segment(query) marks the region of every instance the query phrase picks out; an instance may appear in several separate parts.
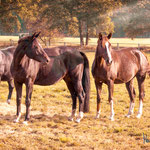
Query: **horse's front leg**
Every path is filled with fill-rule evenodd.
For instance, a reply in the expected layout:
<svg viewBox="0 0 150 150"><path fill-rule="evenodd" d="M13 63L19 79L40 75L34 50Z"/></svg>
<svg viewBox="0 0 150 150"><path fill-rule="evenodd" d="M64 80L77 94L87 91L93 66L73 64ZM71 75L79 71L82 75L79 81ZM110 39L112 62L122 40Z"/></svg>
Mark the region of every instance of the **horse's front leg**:
<svg viewBox="0 0 150 150"><path fill-rule="evenodd" d="M14 80L9 80L11 81L8 81L9 88L9 92L7 100L7 103L10 104L12 94L14 86L13 81Z"/></svg>
<svg viewBox="0 0 150 150"><path fill-rule="evenodd" d="M137 76L139 91L139 106L138 113L136 117L139 118L141 118L143 110L143 102L145 94L144 87L144 83L146 76L147 75L139 76L141 75Z"/></svg>
<svg viewBox="0 0 150 150"><path fill-rule="evenodd" d="M21 115L21 105L22 91L22 82L21 84L16 81L14 81L16 90L16 96L17 110L17 115L16 113L17 117L14 121L15 122L19 122Z"/></svg>
<svg viewBox="0 0 150 150"><path fill-rule="evenodd" d="M84 91L82 85L82 81L78 79L78 81L77 79L75 83L74 81L74 88L78 97L79 101L79 114L76 120L76 122L78 122L79 123L83 117L84 107L85 92ZM76 107L76 104L73 105Z"/></svg>
<svg viewBox="0 0 150 150"><path fill-rule="evenodd" d="M108 81L107 85L108 83L108 88L109 94L108 98L110 105L111 112L110 116L110 120L113 121L114 121L114 114L113 101L113 95L114 85L114 81L113 82L112 80Z"/></svg>
<svg viewBox="0 0 150 150"><path fill-rule="evenodd" d="M102 86L102 82L96 82L95 80L95 84L97 93L97 108L96 119L99 118L101 110L101 105L100 107L101 103L100 105L101 100L101 96Z"/></svg>
<svg viewBox="0 0 150 150"><path fill-rule="evenodd" d="M30 109L31 99L33 87L33 82L31 78L29 78L26 84L26 98L25 102L26 106L26 110L25 121L22 123L27 124L30 118Z"/></svg>

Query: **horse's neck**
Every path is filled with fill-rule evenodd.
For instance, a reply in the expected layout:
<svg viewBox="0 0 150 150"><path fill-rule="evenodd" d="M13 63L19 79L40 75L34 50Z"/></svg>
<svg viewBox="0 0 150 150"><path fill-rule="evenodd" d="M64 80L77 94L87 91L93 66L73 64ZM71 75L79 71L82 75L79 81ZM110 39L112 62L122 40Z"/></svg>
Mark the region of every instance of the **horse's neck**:
<svg viewBox="0 0 150 150"><path fill-rule="evenodd" d="M23 50L19 50L17 48L14 54L13 65L15 70L17 70L19 67L23 58L25 55L24 51Z"/></svg>
<svg viewBox="0 0 150 150"><path fill-rule="evenodd" d="M104 64L104 59L102 57L98 57L94 60L96 60L96 67L102 67Z"/></svg>
<svg viewBox="0 0 150 150"><path fill-rule="evenodd" d="M104 59L102 57L98 56L98 49L95 54L95 66L98 67L103 65L104 61Z"/></svg>

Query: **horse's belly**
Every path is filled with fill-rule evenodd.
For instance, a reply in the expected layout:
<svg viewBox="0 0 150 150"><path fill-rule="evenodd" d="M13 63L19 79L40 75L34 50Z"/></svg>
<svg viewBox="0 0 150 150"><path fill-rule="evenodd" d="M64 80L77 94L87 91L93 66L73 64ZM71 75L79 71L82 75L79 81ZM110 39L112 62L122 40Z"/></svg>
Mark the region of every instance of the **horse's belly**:
<svg viewBox="0 0 150 150"><path fill-rule="evenodd" d="M117 79L113 82L116 84L121 84L126 82L118 79Z"/></svg>
<svg viewBox="0 0 150 150"><path fill-rule="evenodd" d="M42 74L41 74L36 78L35 83L35 84L39 85L43 85L47 86L48 85L52 85L64 78L65 74L65 72L50 72L50 73L46 75Z"/></svg>

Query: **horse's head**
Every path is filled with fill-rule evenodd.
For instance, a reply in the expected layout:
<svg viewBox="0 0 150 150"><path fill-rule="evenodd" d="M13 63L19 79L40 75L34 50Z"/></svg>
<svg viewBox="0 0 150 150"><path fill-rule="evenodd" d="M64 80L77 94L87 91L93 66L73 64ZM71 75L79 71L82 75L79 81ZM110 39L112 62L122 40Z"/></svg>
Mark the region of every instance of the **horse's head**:
<svg viewBox="0 0 150 150"><path fill-rule="evenodd" d="M111 39L112 34L111 33L107 36L102 36L101 32L100 34L99 32L99 36L97 48L97 56L103 57L106 62L107 65L111 65L112 61L111 50L111 43L109 41L110 37Z"/></svg>
<svg viewBox="0 0 150 150"><path fill-rule="evenodd" d="M35 33L31 36L24 37L19 40L18 42L18 46L21 51L25 51L23 52L30 58L43 63L47 63L49 62L49 58L48 56L38 41L37 38L39 36L40 32L39 33Z"/></svg>

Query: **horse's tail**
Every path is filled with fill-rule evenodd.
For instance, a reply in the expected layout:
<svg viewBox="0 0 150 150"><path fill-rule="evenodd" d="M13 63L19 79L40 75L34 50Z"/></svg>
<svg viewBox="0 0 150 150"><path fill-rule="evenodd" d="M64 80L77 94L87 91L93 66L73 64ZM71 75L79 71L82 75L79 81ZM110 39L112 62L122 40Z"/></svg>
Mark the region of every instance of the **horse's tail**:
<svg viewBox="0 0 150 150"><path fill-rule="evenodd" d="M84 53L82 52L79 53L83 56L84 60L84 67L82 81L82 85L85 93L84 108L84 112L89 112L89 106L90 92L90 76L89 67L89 63L88 59Z"/></svg>

